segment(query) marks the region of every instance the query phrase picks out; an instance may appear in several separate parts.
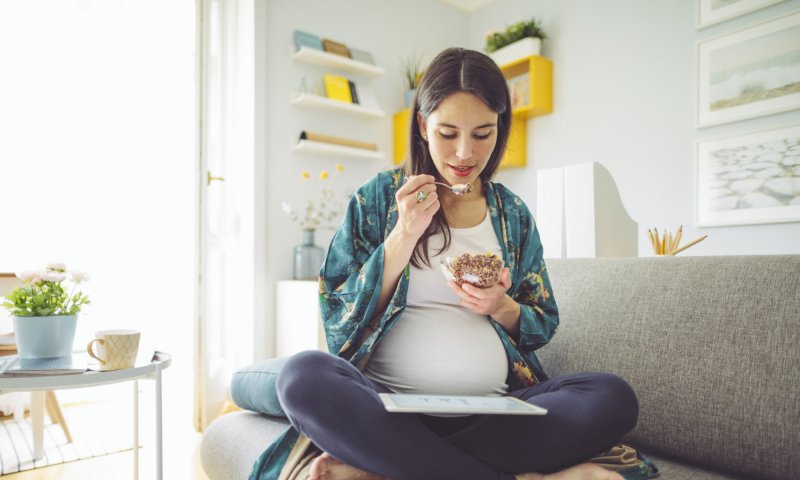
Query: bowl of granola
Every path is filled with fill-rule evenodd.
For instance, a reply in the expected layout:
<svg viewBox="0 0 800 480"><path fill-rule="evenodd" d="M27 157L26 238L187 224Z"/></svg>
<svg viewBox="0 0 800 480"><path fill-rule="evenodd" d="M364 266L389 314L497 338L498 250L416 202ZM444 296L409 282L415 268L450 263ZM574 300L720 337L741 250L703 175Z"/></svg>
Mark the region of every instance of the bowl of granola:
<svg viewBox="0 0 800 480"><path fill-rule="evenodd" d="M440 262L444 274L446 278L459 284L468 283L478 287L485 288L493 285L499 282L501 273L504 266L502 259L493 253L477 254L465 253L457 256L451 256L442 258Z"/></svg>

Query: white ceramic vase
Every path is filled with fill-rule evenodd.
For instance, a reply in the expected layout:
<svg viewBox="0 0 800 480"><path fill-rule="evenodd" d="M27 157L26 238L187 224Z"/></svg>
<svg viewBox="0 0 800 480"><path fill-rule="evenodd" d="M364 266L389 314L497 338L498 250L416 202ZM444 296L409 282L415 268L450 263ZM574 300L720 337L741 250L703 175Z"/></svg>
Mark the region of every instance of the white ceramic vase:
<svg viewBox="0 0 800 480"><path fill-rule="evenodd" d="M497 65L502 66L509 64L519 59L531 56L537 56L541 54L541 47L542 43L540 38L526 37L499 49L493 52L489 55Z"/></svg>
<svg viewBox="0 0 800 480"><path fill-rule="evenodd" d="M13 317L15 337L19 357L24 359L47 358L67 356L71 354L74 340L77 321L77 315L61 315L59 316Z"/></svg>

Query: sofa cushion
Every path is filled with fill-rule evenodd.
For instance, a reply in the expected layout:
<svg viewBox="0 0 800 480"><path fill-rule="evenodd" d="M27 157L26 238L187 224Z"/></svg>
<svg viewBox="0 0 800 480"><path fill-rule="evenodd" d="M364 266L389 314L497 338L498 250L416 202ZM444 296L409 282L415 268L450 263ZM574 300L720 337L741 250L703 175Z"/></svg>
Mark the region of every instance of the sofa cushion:
<svg viewBox="0 0 800 480"><path fill-rule="evenodd" d="M559 308L561 324L552 342L539 351L539 358L549 375L589 370L614 371L629 381L640 398L640 423L626 439L646 450L693 462L741 472L761 478L795 480L800 474L800 437L799 432L800 404L800 256L753 256L735 257L552 259L547 262L554 295Z"/></svg>
<svg viewBox="0 0 800 480"><path fill-rule="evenodd" d="M207 428L202 438L200 455L203 469L209 479L214 480L247 479L252 472L255 461L280 434L284 432L289 425L288 420L284 418L274 417L252 412L240 411L223 415L212 422Z"/></svg>
<svg viewBox="0 0 800 480"><path fill-rule="evenodd" d="M203 469L210 480L246 479L250 475L254 463L272 441L280 435L288 425L288 420L250 412L235 412L220 417L211 424L204 435L201 446L201 458ZM744 480L752 477L714 472L706 468L685 464L679 461L658 456L650 456L659 468L660 478L686 480ZM238 441L245 438L248 441Z"/></svg>
<svg viewBox="0 0 800 480"><path fill-rule="evenodd" d="M257 362L234 373L231 383L231 399L241 408L273 416L286 417L278 400L275 385L278 373L290 357L268 359Z"/></svg>
<svg viewBox="0 0 800 480"><path fill-rule="evenodd" d="M674 459L651 455L650 458L658 467L659 471L659 478L666 480L670 479L681 480L753 480L750 475L745 476L740 474L716 472L701 466L687 464Z"/></svg>

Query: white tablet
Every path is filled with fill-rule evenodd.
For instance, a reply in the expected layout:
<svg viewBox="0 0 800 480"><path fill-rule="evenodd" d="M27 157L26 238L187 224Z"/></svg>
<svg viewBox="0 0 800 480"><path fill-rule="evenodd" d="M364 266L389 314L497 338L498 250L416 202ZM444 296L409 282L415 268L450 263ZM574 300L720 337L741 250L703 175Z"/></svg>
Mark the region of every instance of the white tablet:
<svg viewBox="0 0 800 480"><path fill-rule="evenodd" d="M449 395L440 395L381 393L379 395L387 411L392 412L443 414L493 414L516 415L545 415L548 410L513 397L475 396Z"/></svg>

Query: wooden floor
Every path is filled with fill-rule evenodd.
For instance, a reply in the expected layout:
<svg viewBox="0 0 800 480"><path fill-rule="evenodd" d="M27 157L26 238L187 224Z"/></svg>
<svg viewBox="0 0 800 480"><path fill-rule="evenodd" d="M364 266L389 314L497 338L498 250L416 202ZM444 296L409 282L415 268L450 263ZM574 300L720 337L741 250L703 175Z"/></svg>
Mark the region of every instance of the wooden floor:
<svg viewBox="0 0 800 480"><path fill-rule="evenodd" d="M81 480L95 478L101 479L110 478L122 480L126 478L134 478L131 468L132 456L131 452L124 452L46 467L8 475L0 476L1 480ZM199 453L196 449L194 457L191 461L191 473L182 478L193 480L208 480L201 468L199 458ZM140 459L141 462L139 480L150 480L156 478L151 468ZM116 474L116 472L131 472L129 477Z"/></svg>

